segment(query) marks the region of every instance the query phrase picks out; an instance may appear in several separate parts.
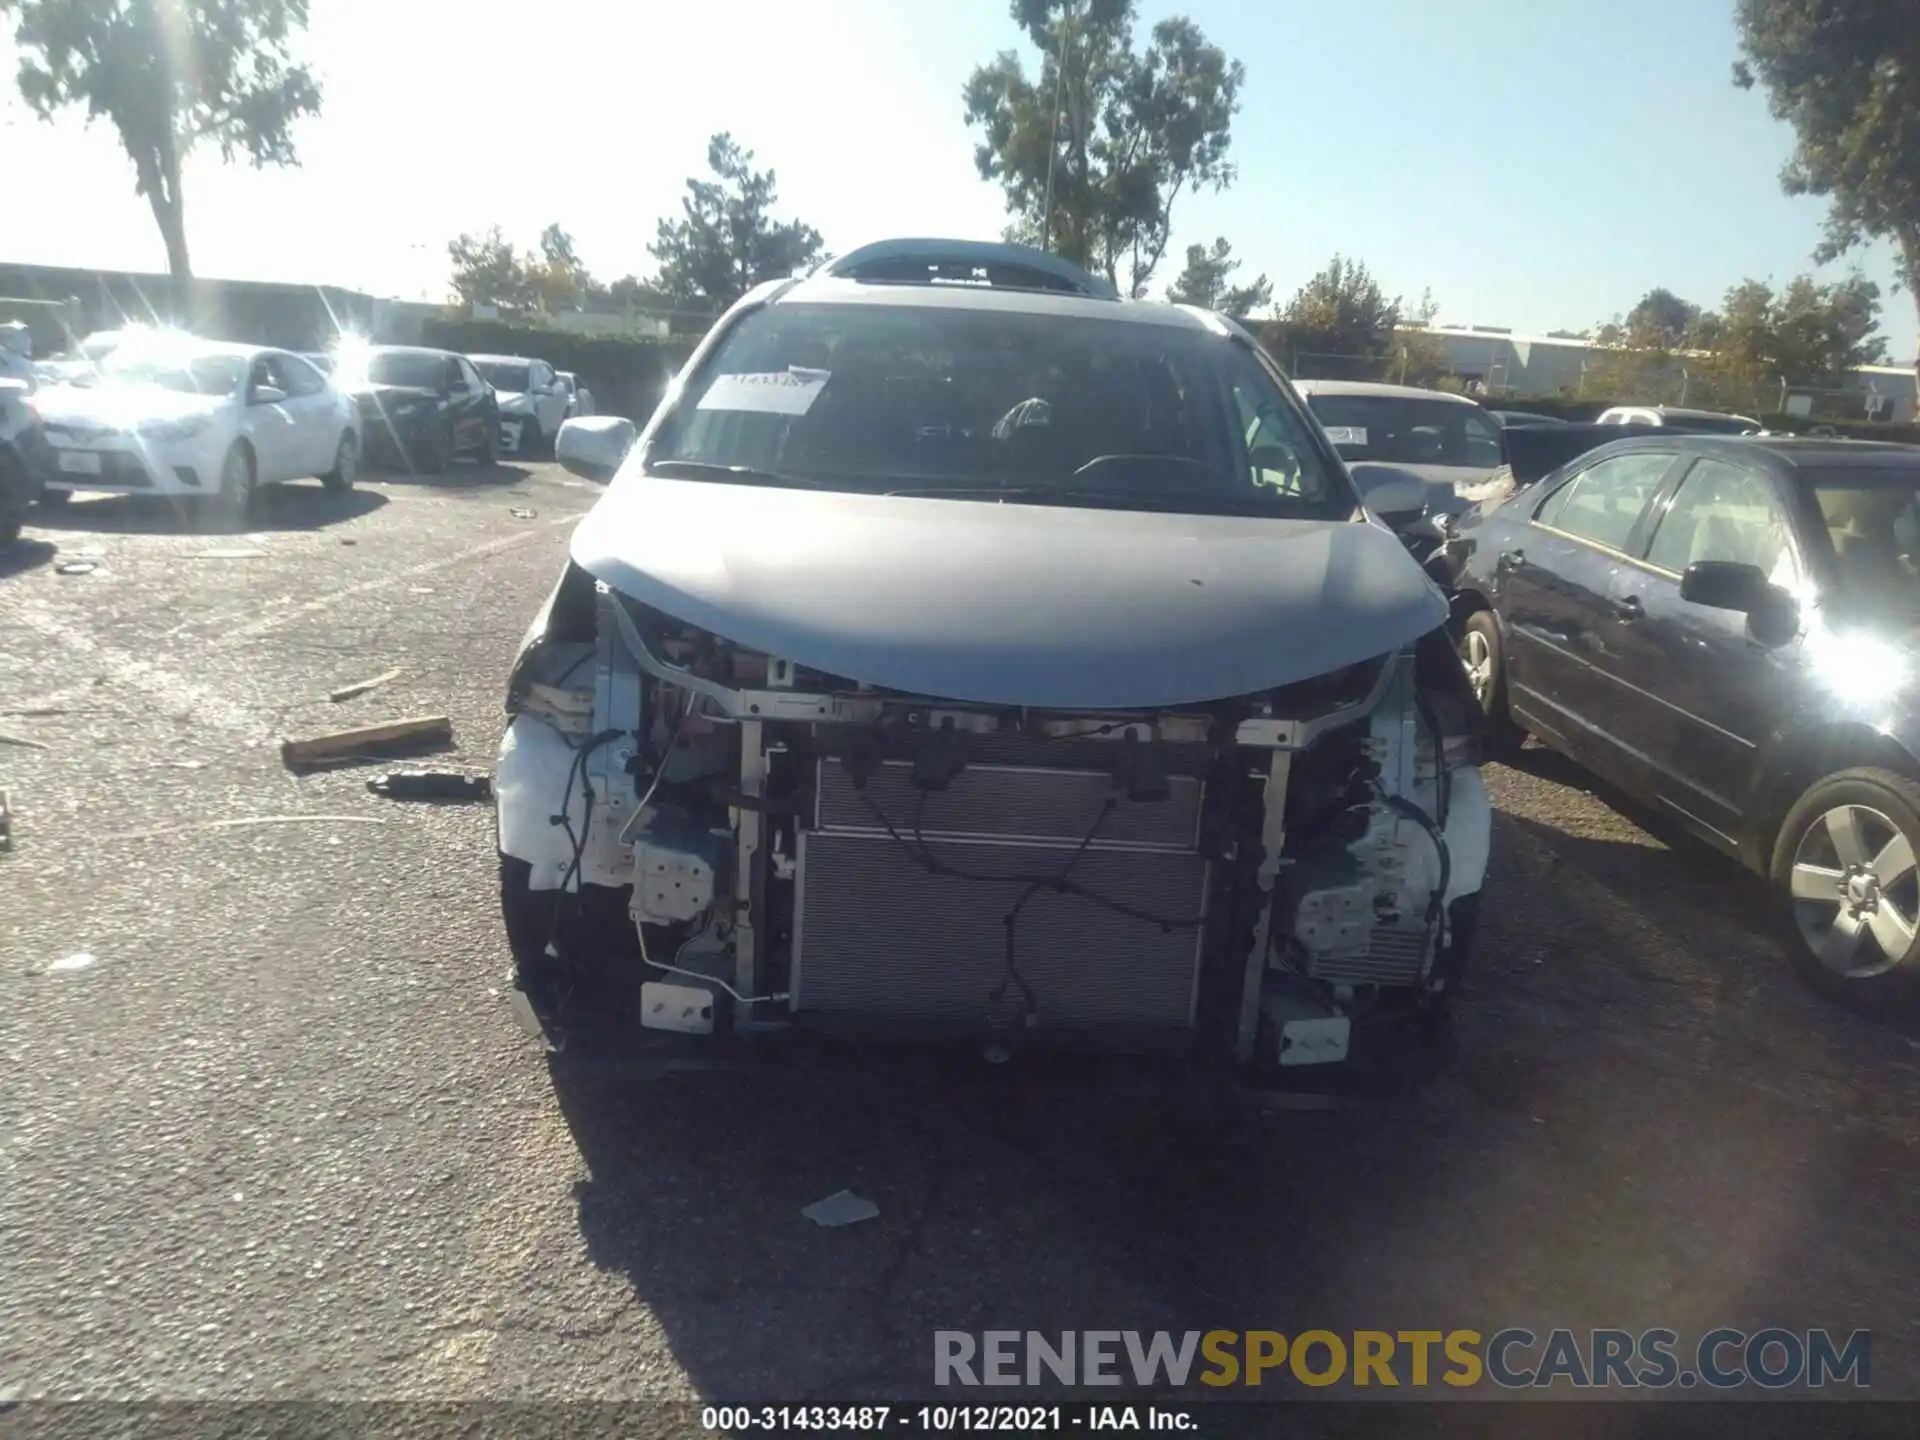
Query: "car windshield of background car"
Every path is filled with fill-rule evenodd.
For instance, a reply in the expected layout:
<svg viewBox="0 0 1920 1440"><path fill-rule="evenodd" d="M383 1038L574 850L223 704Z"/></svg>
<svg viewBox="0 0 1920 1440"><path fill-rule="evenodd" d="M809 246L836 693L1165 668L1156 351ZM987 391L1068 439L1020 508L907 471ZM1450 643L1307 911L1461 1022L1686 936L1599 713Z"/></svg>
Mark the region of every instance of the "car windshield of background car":
<svg viewBox="0 0 1920 1440"><path fill-rule="evenodd" d="M480 373L495 390L512 394L526 393L530 386L530 370L528 366L499 363L487 363L475 362Z"/></svg>
<svg viewBox="0 0 1920 1440"><path fill-rule="evenodd" d="M229 394L236 390L249 370L245 356L229 354L132 354L117 349L102 363L101 374L107 382L120 385L152 385L175 391L212 396Z"/></svg>
<svg viewBox="0 0 1920 1440"><path fill-rule="evenodd" d="M1837 563L1835 567L1845 597L1867 605L1889 606L1908 611L1920 608L1920 471L1848 469L1813 476L1814 495L1825 523L1825 535Z"/></svg>
<svg viewBox="0 0 1920 1440"><path fill-rule="evenodd" d="M438 390L447 376L447 359L441 355L398 352L375 354L366 367L367 378L374 384L430 390Z"/></svg>
<svg viewBox="0 0 1920 1440"><path fill-rule="evenodd" d="M1492 469L1502 462L1498 425L1472 405L1396 396L1313 394L1308 399L1309 406L1348 459L1391 463L1445 465Z"/></svg>
<svg viewBox="0 0 1920 1440"><path fill-rule="evenodd" d="M693 378L647 458L755 470L760 479L867 493L906 491L993 495L1030 503L1104 504L1185 512L1345 518L1356 510L1352 487L1323 460L1302 417L1251 353L1217 335L1178 327L1060 314L911 304L894 306L790 303L745 316Z"/></svg>

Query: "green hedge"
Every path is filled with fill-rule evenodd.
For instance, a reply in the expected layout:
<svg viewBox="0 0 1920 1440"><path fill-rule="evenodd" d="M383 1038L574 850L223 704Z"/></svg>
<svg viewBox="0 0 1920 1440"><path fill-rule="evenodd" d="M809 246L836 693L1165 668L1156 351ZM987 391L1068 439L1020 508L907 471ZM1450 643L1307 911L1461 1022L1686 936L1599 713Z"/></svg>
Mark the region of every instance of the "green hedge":
<svg viewBox="0 0 1920 1440"><path fill-rule="evenodd" d="M666 387L700 341L699 335L677 335L658 340L572 333L494 320L430 318L423 323L422 344L469 354L507 354L547 360L558 370L572 372L592 394L598 413L624 416L643 426L650 417Z"/></svg>

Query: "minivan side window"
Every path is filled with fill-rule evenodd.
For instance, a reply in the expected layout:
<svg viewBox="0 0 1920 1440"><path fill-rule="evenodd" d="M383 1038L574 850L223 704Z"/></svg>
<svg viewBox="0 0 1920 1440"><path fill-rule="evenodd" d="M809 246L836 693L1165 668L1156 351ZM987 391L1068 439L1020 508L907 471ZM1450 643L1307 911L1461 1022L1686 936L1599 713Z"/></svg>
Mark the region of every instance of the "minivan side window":
<svg viewBox="0 0 1920 1440"><path fill-rule="evenodd" d="M1672 463L1672 455L1660 453L1637 453L1604 459L1581 472L1549 497L1534 516L1537 523L1614 550L1624 551L1639 518Z"/></svg>

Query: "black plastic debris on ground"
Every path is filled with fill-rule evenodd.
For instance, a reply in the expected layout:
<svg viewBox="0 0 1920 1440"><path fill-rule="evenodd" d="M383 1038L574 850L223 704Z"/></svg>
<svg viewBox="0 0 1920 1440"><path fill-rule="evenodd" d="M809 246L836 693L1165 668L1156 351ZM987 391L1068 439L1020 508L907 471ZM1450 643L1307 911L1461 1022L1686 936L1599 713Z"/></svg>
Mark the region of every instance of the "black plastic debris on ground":
<svg viewBox="0 0 1920 1440"><path fill-rule="evenodd" d="M483 801L493 797L489 776L440 771L393 772L366 782L369 791L389 799Z"/></svg>

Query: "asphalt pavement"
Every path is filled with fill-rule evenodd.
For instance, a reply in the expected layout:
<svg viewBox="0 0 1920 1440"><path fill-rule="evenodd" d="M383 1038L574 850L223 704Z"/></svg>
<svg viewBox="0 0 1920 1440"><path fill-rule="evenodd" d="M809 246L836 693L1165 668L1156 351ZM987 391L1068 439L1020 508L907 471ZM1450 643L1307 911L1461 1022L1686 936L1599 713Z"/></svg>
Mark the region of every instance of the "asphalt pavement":
<svg viewBox="0 0 1920 1440"><path fill-rule="evenodd" d="M1765 890L1537 749L1489 773L1498 814L1475 968L1458 1008L1460 1058L1418 1096L1321 1112L978 1082L909 1059L646 1080L614 1066L550 1062L508 1015L490 807L390 802L366 792L367 767L295 777L279 763L278 738L410 715L451 715L457 765L484 770L499 739L505 668L597 490L546 465L509 465L421 480L371 478L345 498L306 484L271 493L244 533L211 533L162 506L104 497L36 517L24 546L0 559L0 782L14 806L12 853L0 854L0 1398L686 1398L842 1401L931 1395L934 1330L1162 1329L1745 1328L1872 1330L1874 1393L1920 1398L1920 1028L1900 1017L1857 1015L1811 995L1790 975ZM801 1208L844 1187L878 1203L877 1221L817 1229ZM328 691L397 667L400 677L341 704Z"/></svg>

